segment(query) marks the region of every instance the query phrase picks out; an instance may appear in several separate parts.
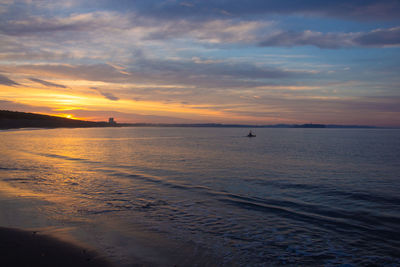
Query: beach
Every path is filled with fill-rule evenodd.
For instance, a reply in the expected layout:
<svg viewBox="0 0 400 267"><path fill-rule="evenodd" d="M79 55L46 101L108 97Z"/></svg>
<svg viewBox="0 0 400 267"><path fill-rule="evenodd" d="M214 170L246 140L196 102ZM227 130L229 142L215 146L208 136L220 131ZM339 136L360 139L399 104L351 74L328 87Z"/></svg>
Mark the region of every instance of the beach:
<svg viewBox="0 0 400 267"><path fill-rule="evenodd" d="M98 253L89 245L79 241L70 234L72 227L58 223L40 214L40 209L49 204L48 200L42 199L36 194L31 193L27 190L20 190L4 183L0 183L0 266L114 266L104 256Z"/></svg>
<svg viewBox="0 0 400 267"><path fill-rule="evenodd" d="M15 187L0 181L0 266L11 266L119 266L123 267L142 266L190 266L194 264L201 266L217 266L218 260L211 255L205 255L206 251L194 246L189 243L170 240L159 233L150 232L134 222L124 223L117 219L101 213L92 218L83 218L75 215L70 217L67 205L73 205L77 199L51 194L38 193L30 190Z"/></svg>
<svg viewBox="0 0 400 267"><path fill-rule="evenodd" d="M24 231L16 229L0 227L0 264L3 266L72 266L80 267L87 266L97 266L101 267L112 266L109 262L92 251L89 251L85 248L61 241L53 237L44 235L40 232L34 231Z"/></svg>

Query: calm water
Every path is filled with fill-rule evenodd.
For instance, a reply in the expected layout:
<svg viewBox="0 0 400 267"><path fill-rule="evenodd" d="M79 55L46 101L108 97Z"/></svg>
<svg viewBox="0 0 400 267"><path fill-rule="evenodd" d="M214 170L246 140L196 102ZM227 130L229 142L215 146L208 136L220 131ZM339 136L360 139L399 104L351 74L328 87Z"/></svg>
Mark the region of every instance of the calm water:
<svg viewBox="0 0 400 267"><path fill-rule="evenodd" d="M340 129L256 129L257 138L246 138L247 130L231 128L100 128L96 129L62 129L0 132L0 179L13 188L28 191L37 198L44 198L47 204L40 206L38 213L54 224L73 225L85 232L86 239L98 244L98 248L122 264L129 264L129 245L146 240L151 244L164 240L165 244L184 244L192 249L185 252L188 258L184 263L267 266L272 265L374 265L400 266L400 130ZM133 234L139 228L144 236Z"/></svg>

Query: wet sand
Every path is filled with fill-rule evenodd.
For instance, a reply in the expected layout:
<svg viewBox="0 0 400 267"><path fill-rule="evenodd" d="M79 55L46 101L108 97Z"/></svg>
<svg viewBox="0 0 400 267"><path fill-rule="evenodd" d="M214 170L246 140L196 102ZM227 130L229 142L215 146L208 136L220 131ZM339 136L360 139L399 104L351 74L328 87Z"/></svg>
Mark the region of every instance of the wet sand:
<svg viewBox="0 0 400 267"><path fill-rule="evenodd" d="M127 222L121 221L116 217L105 214L97 214L90 218L71 217L69 213L64 213L66 205L62 200L42 194L37 194L28 190L14 187L0 181L0 266L12 267L17 266L117 266L123 267L144 266L217 266L216 259L205 250L193 245L170 240L157 233L147 231L139 225L131 221Z"/></svg>
<svg viewBox="0 0 400 267"><path fill-rule="evenodd" d="M108 261L95 253L86 249L69 243L63 242L52 237L43 235L39 232L33 231L24 231L17 229L0 227L0 266L78 266L100 266L98 267L112 266Z"/></svg>

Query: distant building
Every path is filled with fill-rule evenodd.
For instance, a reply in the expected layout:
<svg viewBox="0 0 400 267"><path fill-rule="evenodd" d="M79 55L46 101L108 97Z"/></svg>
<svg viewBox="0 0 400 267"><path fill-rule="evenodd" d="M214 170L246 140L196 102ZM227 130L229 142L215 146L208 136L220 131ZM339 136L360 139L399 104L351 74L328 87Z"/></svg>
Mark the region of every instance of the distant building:
<svg viewBox="0 0 400 267"><path fill-rule="evenodd" d="M115 120L113 120L115 119L111 117L111 119L110 117L108 123L111 125L116 125L117 124Z"/></svg>

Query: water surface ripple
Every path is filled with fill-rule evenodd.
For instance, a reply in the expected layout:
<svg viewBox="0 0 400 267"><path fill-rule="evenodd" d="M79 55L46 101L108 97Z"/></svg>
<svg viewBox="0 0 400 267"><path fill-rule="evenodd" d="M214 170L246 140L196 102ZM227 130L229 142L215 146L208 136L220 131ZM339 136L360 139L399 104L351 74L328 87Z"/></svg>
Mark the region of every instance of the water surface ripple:
<svg viewBox="0 0 400 267"><path fill-rule="evenodd" d="M8 132L0 133L1 141L0 180L14 187L45 195L61 196L54 208L42 211L44 216L53 217L61 212L64 217L93 219L110 218L121 225L128 225L134 221L150 231L180 242L190 243L197 247L207 249L221 265L263 266L278 265L318 265L333 266L346 264L350 266L369 265L400 266L400 163L400 130L350 129L257 129L257 138L245 138L243 129L222 128L100 128L96 129L62 129ZM64 203L62 197L68 197L68 203Z"/></svg>

